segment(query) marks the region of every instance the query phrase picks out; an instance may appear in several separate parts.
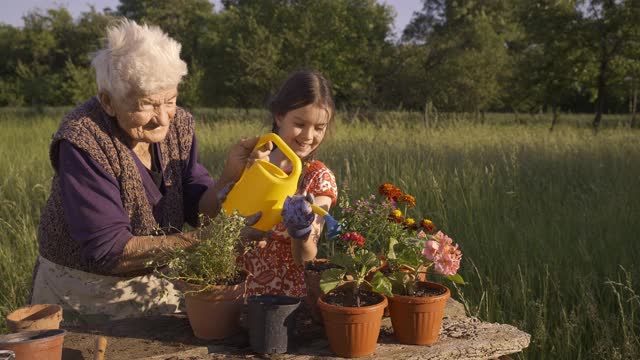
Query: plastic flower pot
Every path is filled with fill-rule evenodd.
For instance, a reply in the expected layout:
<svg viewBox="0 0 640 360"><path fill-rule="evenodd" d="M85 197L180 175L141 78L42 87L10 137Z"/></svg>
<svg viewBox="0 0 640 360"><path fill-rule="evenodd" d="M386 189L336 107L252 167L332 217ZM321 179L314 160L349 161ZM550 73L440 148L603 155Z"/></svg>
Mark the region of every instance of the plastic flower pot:
<svg viewBox="0 0 640 360"><path fill-rule="evenodd" d="M15 354L15 358L19 360L60 360L62 357L62 352L64 337L67 331L60 329L51 329L47 330L40 330L23 332L0 336L0 350L7 350L11 351Z"/></svg>
<svg viewBox="0 0 640 360"><path fill-rule="evenodd" d="M396 295L389 299L389 303L390 315L394 331L394 335L398 341L405 344L428 345L437 342L447 300L450 298L450 290L446 287L440 284L428 282L418 282L417 287L445 290L443 294L434 296L422 297Z"/></svg>
<svg viewBox="0 0 640 360"><path fill-rule="evenodd" d="M60 323L62 320L63 311L61 306L56 304L36 304L38 305L26 306L18 309L7 315L6 320L8 328L12 332L19 332L52 329L59 329Z"/></svg>
<svg viewBox="0 0 640 360"><path fill-rule="evenodd" d="M259 295L249 297L248 302L248 320L250 340L251 347L255 352L268 354L277 353L287 353L295 323L295 316L300 304L300 299L292 297L280 295Z"/></svg>
<svg viewBox="0 0 640 360"><path fill-rule="evenodd" d="M318 299L318 304L323 316L325 329L331 350L339 356L351 358L365 356L369 355L374 353L378 338L384 309L388 303L386 297L380 294L381 301L374 305L358 307L347 307L330 304L324 301L322 301L326 295Z"/></svg>

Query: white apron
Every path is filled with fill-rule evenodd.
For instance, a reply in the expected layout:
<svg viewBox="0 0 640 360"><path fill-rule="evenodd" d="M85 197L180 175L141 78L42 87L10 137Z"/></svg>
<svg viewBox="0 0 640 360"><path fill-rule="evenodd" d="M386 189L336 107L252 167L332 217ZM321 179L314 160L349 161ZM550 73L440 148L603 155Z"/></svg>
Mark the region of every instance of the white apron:
<svg viewBox="0 0 640 360"><path fill-rule="evenodd" d="M31 304L58 304L62 306L66 320L70 320L75 316L91 321L114 320L136 317L174 313L180 311L180 293L169 281L152 274L129 278L116 277L94 274L58 265L40 256L38 260L39 264L32 289Z"/></svg>

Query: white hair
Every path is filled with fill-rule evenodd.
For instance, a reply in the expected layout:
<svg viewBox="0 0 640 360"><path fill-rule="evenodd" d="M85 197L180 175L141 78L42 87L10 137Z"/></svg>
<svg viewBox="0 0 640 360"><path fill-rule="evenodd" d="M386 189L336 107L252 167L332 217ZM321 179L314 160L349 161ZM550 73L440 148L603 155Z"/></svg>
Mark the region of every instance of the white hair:
<svg viewBox="0 0 640 360"><path fill-rule="evenodd" d="M158 26L139 25L133 20L123 19L107 28L106 44L104 48L95 53L92 64L96 71L96 78L98 93L105 92L117 99L123 99L132 94L149 95L176 87L187 73L187 64L179 57L181 45L166 34Z"/></svg>

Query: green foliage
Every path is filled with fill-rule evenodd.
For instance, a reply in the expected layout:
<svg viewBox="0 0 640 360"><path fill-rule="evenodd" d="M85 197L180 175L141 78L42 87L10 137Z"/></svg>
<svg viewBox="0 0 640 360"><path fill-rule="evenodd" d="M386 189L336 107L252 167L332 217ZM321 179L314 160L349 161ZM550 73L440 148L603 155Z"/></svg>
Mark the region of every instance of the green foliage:
<svg viewBox="0 0 640 360"><path fill-rule="evenodd" d="M464 253L461 274L469 284L459 289L451 288L453 297L465 303L470 314L486 321L508 323L532 334L532 344L519 356L524 359L640 359L640 305L637 300L640 289L640 242L636 241L640 228L639 215L640 141L638 134L623 127L627 116L605 114L600 133L594 137L590 129L591 115L569 114L556 132L548 133L548 115L530 119L527 127L514 125L512 114L488 114L484 127L445 113L437 128L422 128L420 112L380 112L378 124L339 122L338 132L323 144L318 157L335 172L340 189L347 182L355 199L374 193L382 182L394 179L419 200L418 210L432 219L444 231L454 230ZM51 138L67 108L44 108L42 114L23 108L0 110L0 287L0 311L2 315L24 305L30 289L33 266L37 255L37 227L41 211L49 194L52 170L48 158L48 148ZM265 111L224 109L197 109L198 158L214 177L222 171L227 148L240 137L263 133L259 125ZM5 333L4 316L0 316L0 331Z"/></svg>
<svg viewBox="0 0 640 360"><path fill-rule="evenodd" d="M360 307L360 295L363 290L371 290L392 297L391 286L388 279L377 274L369 281L365 279L366 276L381 265L380 259L372 252L363 248L357 249L353 248L347 253L338 253L329 258L330 262L341 268L333 268L323 271L320 281L320 288L324 293L328 293L341 285L346 287L352 289L355 302Z"/></svg>
<svg viewBox="0 0 640 360"><path fill-rule="evenodd" d="M239 244L240 234L245 225L244 218L237 214L227 215L222 212L213 219L209 218L202 220L207 225L198 232L199 242L189 250L179 249L175 250L163 257L163 264L155 264L161 266L166 265L167 271L163 270L160 274L171 280L178 280L202 286L201 292L214 285L221 285L233 280L238 276L242 268L237 262L237 257L245 252Z"/></svg>

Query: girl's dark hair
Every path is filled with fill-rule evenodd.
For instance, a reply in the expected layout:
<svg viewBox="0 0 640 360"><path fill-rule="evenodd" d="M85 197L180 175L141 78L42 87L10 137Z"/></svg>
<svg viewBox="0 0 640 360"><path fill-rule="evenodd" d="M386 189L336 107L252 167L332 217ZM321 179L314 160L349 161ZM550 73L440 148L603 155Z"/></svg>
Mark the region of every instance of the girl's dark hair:
<svg viewBox="0 0 640 360"><path fill-rule="evenodd" d="M269 103L268 107L270 111L272 120L272 132L278 133L278 129L275 117L284 116L290 111L312 104L326 108L330 111L330 116L328 126L331 124L335 113L335 106L331 90L331 83L317 71L309 70L302 70L293 73L288 77L279 90Z"/></svg>

